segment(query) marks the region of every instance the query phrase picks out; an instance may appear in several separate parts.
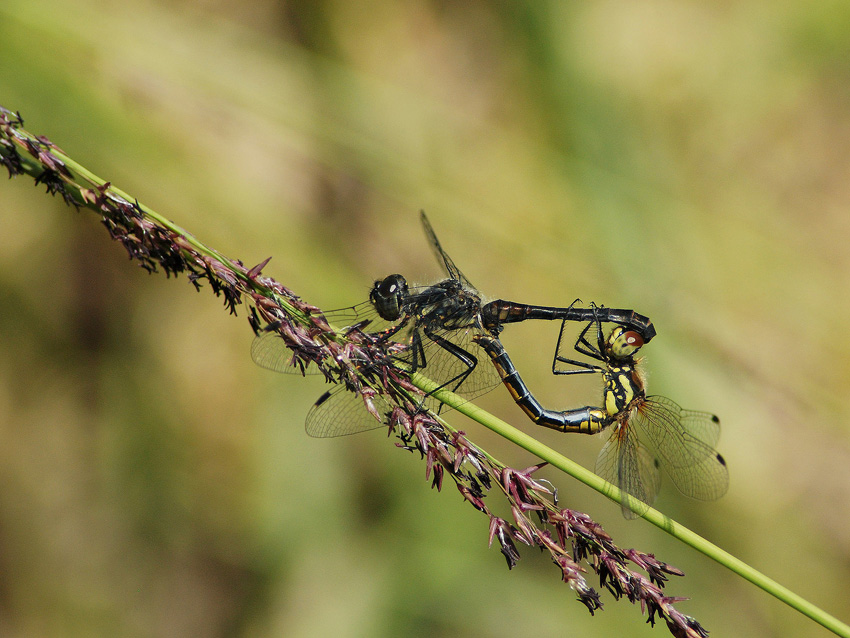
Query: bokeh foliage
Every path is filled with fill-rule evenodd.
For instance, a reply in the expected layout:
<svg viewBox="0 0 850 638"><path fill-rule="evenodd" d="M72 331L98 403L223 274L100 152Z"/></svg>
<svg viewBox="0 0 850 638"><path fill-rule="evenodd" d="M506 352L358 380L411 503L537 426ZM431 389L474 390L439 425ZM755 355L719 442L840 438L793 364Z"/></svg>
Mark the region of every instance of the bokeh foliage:
<svg viewBox="0 0 850 638"><path fill-rule="evenodd" d="M472 281L490 295L551 305L581 299L635 309L652 317L660 333L646 351L652 390L721 416L733 485L724 501L704 505L679 498L668 484L657 506L834 614L842 615L850 577L850 407L850 340L843 338L850 309L850 18L843 3L570 3L310 2L278 3L12 0L0 5L0 104L22 112L29 127L221 251L252 264L274 254L267 271L313 303L332 308L362 300L373 280L394 271L425 282L439 274L418 227L416 212L426 208L449 253ZM301 424L322 383L270 375L250 363L248 322L228 316L212 296L137 269L87 212L76 213L19 179L0 188L0 480L0 634L14 636L361 636L654 635L629 605L610 601L595 619L588 616L546 561L529 552L510 574L496 549L486 550L486 526L456 495L428 490L423 466L376 434L330 441L307 439ZM621 543L651 550L688 573L669 590L694 598L680 606L717 635L824 635L821 628L640 522L622 521L617 507L557 477L562 502L591 511ZM553 406L572 407L596 400L598 388L548 375L555 334L516 326L504 337L525 377ZM601 440L540 432L541 437L591 467ZM518 468L534 462L455 416L454 423ZM497 390L481 403L523 427L523 415Z"/></svg>

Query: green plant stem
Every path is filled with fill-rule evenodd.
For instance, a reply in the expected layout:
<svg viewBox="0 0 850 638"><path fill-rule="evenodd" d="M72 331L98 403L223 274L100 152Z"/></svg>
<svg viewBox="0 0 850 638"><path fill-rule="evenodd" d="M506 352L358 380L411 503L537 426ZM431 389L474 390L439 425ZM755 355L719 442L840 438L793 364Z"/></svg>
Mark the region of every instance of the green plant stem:
<svg viewBox="0 0 850 638"><path fill-rule="evenodd" d="M764 574L655 509L650 507L641 517L681 541L714 560L839 636L850 638L850 627ZM434 396L442 402L500 435L602 494L619 503L622 498L620 490L580 465L484 410L453 393L444 389L434 392ZM413 383L426 392L434 391L439 385L419 373L410 376Z"/></svg>

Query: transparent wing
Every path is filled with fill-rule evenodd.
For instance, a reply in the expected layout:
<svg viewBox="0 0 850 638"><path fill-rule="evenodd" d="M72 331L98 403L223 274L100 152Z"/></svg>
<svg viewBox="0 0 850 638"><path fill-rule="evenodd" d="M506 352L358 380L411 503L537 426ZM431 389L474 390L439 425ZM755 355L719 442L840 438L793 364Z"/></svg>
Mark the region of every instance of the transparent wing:
<svg viewBox="0 0 850 638"><path fill-rule="evenodd" d="M330 326L343 333L348 329L358 328L364 332L379 333L392 329L397 322L383 319L371 301L365 301L353 306L323 312L322 315ZM416 292L418 287L411 287L411 291Z"/></svg>
<svg viewBox="0 0 850 638"><path fill-rule="evenodd" d="M720 437L720 420L714 415L707 412L697 412L693 410L683 410L674 400L659 396L649 396L638 409L637 416L644 431L667 462L689 464L702 461L706 456L711 456Z"/></svg>
<svg viewBox="0 0 850 638"><path fill-rule="evenodd" d="M353 306L328 311L321 313L332 327L342 330L347 327L365 323L364 331L372 331L379 330L389 323L380 318L373 304L369 301L365 301Z"/></svg>
<svg viewBox="0 0 850 638"><path fill-rule="evenodd" d="M259 334L253 341L251 347L251 358L257 365L273 371L292 374L318 374L319 370L314 366L303 366L293 357L293 352L278 333L270 331Z"/></svg>
<svg viewBox="0 0 850 638"><path fill-rule="evenodd" d="M631 427L638 430L641 437L648 441L664 469L678 489L685 495L702 500L715 500L724 495L728 489L729 478L725 460L713 447L719 439L720 426L718 417L709 413L684 410L672 400L659 396L650 396L631 414Z"/></svg>
<svg viewBox="0 0 850 638"><path fill-rule="evenodd" d="M423 227L428 241L439 263L443 266L444 270L450 278L460 281L467 286L473 289L476 289L463 274L448 255L442 248L440 243L424 211L421 211L420 216Z"/></svg>
<svg viewBox="0 0 850 638"><path fill-rule="evenodd" d="M642 515L654 501L660 488L660 474L657 462L651 453L641 445L637 436L626 421L615 426L608 440L601 450L596 463L596 473L610 483L618 487L628 497L621 505L623 516L630 519ZM634 505L636 512L629 507L627 503Z"/></svg>
<svg viewBox="0 0 850 638"><path fill-rule="evenodd" d="M706 457L701 464L688 467L671 468L665 467L666 471L675 485L683 494L696 499L708 501L717 500L728 491L729 481L728 469L724 458L719 453L711 457Z"/></svg>
<svg viewBox="0 0 850 638"><path fill-rule="evenodd" d="M308 412L306 420L306 431L311 437L326 438L354 434L382 427L391 410L391 406L383 396L378 394L366 399L358 393L350 392L341 384L320 397Z"/></svg>
<svg viewBox="0 0 850 638"><path fill-rule="evenodd" d="M268 330L260 333L253 341L251 347L252 360L259 366L273 371L290 374L312 375L321 373L318 368L310 365L302 366L300 361L294 357L292 350L276 330ZM382 332L390 329L394 324L381 318L372 304L367 301L353 306L321 313L328 324L335 329L342 331L356 327L365 332ZM402 340L409 338L405 334L393 335Z"/></svg>

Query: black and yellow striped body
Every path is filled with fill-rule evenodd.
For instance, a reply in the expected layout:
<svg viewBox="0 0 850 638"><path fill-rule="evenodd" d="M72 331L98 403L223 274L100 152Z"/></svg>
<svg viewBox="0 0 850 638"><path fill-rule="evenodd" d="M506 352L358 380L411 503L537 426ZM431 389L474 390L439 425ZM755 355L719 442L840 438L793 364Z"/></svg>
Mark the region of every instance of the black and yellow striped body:
<svg viewBox="0 0 850 638"><path fill-rule="evenodd" d="M645 398L643 378L638 369L635 361L630 358L628 362L615 365L610 365L602 372L605 384L604 397L604 411L614 419L622 413L627 413L635 400L641 401Z"/></svg>
<svg viewBox="0 0 850 638"><path fill-rule="evenodd" d="M487 352L511 395L519 406L536 424L560 431L592 434L600 431L609 425L613 419L603 409L587 406L581 408L564 411L547 410L532 394L522 379L500 341L491 337L482 335L475 338L479 346Z"/></svg>

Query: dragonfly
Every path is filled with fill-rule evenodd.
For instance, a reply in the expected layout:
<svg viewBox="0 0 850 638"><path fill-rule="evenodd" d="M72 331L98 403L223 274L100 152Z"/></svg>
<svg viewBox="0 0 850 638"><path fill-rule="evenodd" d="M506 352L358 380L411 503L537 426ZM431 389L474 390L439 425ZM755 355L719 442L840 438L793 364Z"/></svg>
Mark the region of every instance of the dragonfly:
<svg viewBox="0 0 850 638"><path fill-rule="evenodd" d="M532 320L553 320L585 322L592 319L624 325L648 342L655 334L655 328L647 317L630 310L599 307L587 308L576 306L577 301L567 307L539 306L496 300L487 302L443 249L426 215L422 211L420 218L427 239L446 277L431 285L413 286L399 273L374 282L368 300L357 305L323 313L330 326L342 327L343 335L357 329L403 346L393 357L395 363L410 373L421 372L440 385L425 396L425 407L439 412L444 406L433 398L434 391L445 388L468 400L490 391L503 382L498 369L487 362L490 350L505 351L498 336L506 324ZM306 432L313 437L331 437L351 434L382 427L381 417L392 410L392 401L381 392L368 390L364 398L340 384L320 397L307 414ZM319 374L318 367L301 365L278 332L271 327L259 332L251 346L252 359L262 367L283 373ZM483 349L478 339L489 337L488 350Z"/></svg>
<svg viewBox="0 0 850 638"><path fill-rule="evenodd" d="M646 394L644 377L636 354L646 342L640 333L622 325L615 325L608 336L604 336L601 317L596 317L581 330L573 349L600 364L577 360L561 355L566 323L562 325L553 366L554 374L601 373L604 380L602 407L589 406L558 412L544 409L527 390L509 356L488 336L480 336L477 343L487 352L515 401L537 424L560 431L593 434L609 428L611 432L596 461L596 473L622 491L621 509L626 518L634 518L643 514L654 501L660 489L662 468L682 493L696 499L709 501L718 499L726 493L729 481L727 465L722 455L715 450L720 434L720 418L710 413L684 409L667 397ZM595 344L590 334L595 329Z"/></svg>

